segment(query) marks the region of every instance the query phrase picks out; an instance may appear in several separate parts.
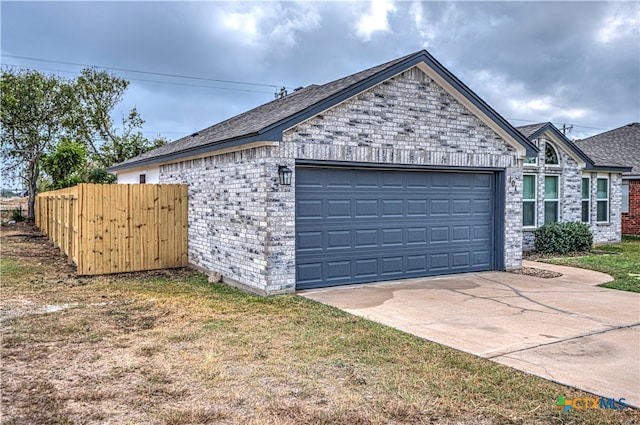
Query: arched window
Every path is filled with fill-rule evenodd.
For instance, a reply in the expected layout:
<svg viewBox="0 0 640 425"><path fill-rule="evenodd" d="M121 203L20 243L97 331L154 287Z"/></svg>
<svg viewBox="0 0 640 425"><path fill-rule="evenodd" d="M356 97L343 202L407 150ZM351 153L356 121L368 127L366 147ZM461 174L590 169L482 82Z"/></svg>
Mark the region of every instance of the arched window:
<svg viewBox="0 0 640 425"><path fill-rule="evenodd" d="M559 160L558 155L556 150L550 143L546 143L545 146L545 164L550 165L559 165Z"/></svg>

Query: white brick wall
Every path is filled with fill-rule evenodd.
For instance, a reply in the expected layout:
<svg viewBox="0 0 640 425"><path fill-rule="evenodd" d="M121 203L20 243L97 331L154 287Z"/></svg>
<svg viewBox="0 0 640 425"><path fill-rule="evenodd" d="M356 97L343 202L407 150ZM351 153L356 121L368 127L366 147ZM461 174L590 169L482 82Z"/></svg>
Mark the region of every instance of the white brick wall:
<svg viewBox="0 0 640 425"><path fill-rule="evenodd" d="M205 269L219 272L232 283L238 283L261 293L271 294L295 291L295 161L305 159L378 163L504 169L507 183L505 190L505 238L504 261L507 268L521 267L522 245L521 213L522 167L515 150L420 70L413 68L285 132L279 147L264 147L161 167L160 181L164 183L189 183L190 262ZM277 180L277 167L284 163L294 170L292 187L280 187Z"/></svg>

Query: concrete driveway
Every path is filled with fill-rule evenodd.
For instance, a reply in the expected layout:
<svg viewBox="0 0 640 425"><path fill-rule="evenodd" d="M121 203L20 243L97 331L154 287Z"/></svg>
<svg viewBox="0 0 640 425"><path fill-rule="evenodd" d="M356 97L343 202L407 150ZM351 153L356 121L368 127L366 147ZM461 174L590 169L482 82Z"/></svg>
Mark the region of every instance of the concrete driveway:
<svg viewBox="0 0 640 425"><path fill-rule="evenodd" d="M611 280L609 275L579 269L528 262L524 265L562 272L561 277L547 279L502 272L488 272L299 291L300 295L441 344L604 397L618 399L624 396L627 404L640 408L640 294L600 288L594 285Z"/></svg>

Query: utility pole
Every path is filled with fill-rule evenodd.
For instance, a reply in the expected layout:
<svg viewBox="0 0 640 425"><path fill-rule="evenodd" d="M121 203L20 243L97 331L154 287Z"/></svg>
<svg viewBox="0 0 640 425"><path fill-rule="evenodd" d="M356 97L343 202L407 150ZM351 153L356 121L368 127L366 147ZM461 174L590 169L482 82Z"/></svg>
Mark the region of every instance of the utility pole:
<svg viewBox="0 0 640 425"><path fill-rule="evenodd" d="M566 137L567 132L571 132L573 129L573 125L562 124L562 132Z"/></svg>

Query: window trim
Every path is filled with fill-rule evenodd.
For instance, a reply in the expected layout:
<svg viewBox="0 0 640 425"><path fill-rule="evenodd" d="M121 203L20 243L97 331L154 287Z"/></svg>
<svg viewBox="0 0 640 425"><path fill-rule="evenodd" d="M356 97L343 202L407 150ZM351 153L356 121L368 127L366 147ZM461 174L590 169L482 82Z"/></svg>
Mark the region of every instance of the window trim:
<svg viewBox="0 0 640 425"><path fill-rule="evenodd" d="M536 167L538 164L538 158L537 156L535 157L525 157L525 159L523 159L523 166L526 167ZM525 162L526 158L532 158L536 161L532 163L529 163Z"/></svg>
<svg viewBox="0 0 640 425"><path fill-rule="evenodd" d="M524 229L533 229L537 228L538 218L537 219L538 205L538 174L526 173L523 176L523 193L522 191L523 197L522 201L523 207L523 221L522 225ZM526 202L533 203L534 207L534 221L533 225L524 225L524 203ZM524 195L524 176L532 176L534 180L533 184L533 188L534 198L525 200Z"/></svg>
<svg viewBox="0 0 640 425"><path fill-rule="evenodd" d="M544 224L552 222L561 222L560 211L560 175L544 175L544 186L545 190L544 201L544 212L545 214L543 218ZM546 194L546 181L547 177L556 179L556 186L557 198L553 198L548 201ZM557 206L556 211L556 217L555 221L547 221L546 212L546 202L555 202Z"/></svg>
<svg viewBox="0 0 640 425"><path fill-rule="evenodd" d="M591 200L590 202L591 196L591 177L589 176L583 176L581 182L581 208L585 201L586 203L587 201L587 220L585 221L583 216L582 218L582 208L581 211L581 222L586 223L590 223L591 221ZM588 193L587 198L584 198L584 196L582 192L582 185L585 180L587 180Z"/></svg>
<svg viewBox="0 0 640 425"><path fill-rule="evenodd" d="M630 205L630 182L627 180L622 180L621 185L621 213L629 213ZM625 209L625 186L626 188L626 212Z"/></svg>
<svg viewBox="0 0 640 425"><path fill-rule="evenodd" d="M607 198L600 198L598 195L598 187L596 182L596 223L601 224L606 224L610 223L610 201L611 195L610 193L611 189L610 184L610 180L609 176L598 176L596 180L597 182L600 180L607 180ZM606 208L606 212L607 216L605 221L598 220L597 211L597 207L600 202L606 202L607 207Z"/></svg>
<svg viewBox="0 0 640 425"><path fill-rule="evenodd" d="M559 151L551 142L547 141L545 141L544 163L545 166L556 168L560 168L561 166L561 158L559 152ZM556 160L557 158L557 163L548 163L546 159L547 159L546 151L547 147L551 148L555 154Z"/></svg>

